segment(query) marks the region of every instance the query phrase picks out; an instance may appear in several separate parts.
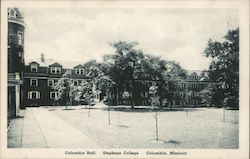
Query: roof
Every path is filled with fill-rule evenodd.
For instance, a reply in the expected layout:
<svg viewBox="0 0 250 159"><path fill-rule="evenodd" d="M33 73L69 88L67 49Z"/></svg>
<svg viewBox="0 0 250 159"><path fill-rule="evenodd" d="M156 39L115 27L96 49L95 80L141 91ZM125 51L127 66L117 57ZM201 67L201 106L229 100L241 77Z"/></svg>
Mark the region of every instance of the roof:
<svg viewBox="0 0 250 159"><path fill-rule="evenodd" d="M39 65L39 63L35 61L33 61L28 64L35 64Z"/></svg>
<svg viewBox="0 0 250 159"><path fill-rule="evenodd" d="M56 62L50 65L48 66L54 66L61 67L62 65Z"/></svg>
<svg viewBox="0 0 250 159"><path fill-rule="evenodd" d="M8 8L8 19L11 20L17 20L21 22L24 22L23 19L22 13L20 12L18 8ZM14 16L11 16L11 13L14 12Z"/></svg>
<svg viewBox="0 0 250 159"><path fill-rule="evenodd" d="M48 67L53 64L57 63L61 65L62 67L67 69L71 69L84 62L76 61L69 61L59 60L49 59L45 59L43 63L40 58L35 58L37 59L32 59L25 61L27 63L36 62L40 64L40 66L44 67Z"/></svg>
<svg viewBox="0 0 250 159"><path fill-rule="evenodd" d="M189 75L193 75L191 74L195 73L199 76L201 76L202 72L202 70L187 70L187 74Z"/></svg>
<svg viewBox="0 0 250 159"><path fill-rule="evenodd" d="M83 68L84 66L80 64L74 67L75 68Z"/></svg>

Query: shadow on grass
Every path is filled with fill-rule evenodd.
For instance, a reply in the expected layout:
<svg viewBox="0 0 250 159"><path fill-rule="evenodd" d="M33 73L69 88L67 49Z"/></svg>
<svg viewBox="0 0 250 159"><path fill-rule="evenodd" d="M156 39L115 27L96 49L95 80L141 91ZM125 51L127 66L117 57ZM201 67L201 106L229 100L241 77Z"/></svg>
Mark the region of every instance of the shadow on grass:
<svg viewBox="0 0 250 159"><path fill-rule="evenodd" d="M107 111L108 111L108 109L111 111L116 111L134 113L132 112L139 113L154 112L176 112L178 111L183 112L190 111L188 112L197 111L201 111L201 109L197 108L174 108L170 109L169 107L169 109L163 108L165 109L149 108L127 108L121 107L115 108L117 107L113 107L109 108L102 108L102 110Z"/></svg>
<svg viewBox="0 0 250 159"><path fill-rule="evenodd" d="M173 144L178 145L182 143L182 142L174 140L170 140L165 142L167 144Z"/></svg>
<svg viewBox="0 0 250 159"><path fill-rule="evenodd" d="M76 109L68 108L67 109L65 108L60 110L74 110Z"/></svg>
<svg viewBox="0 0 250 159"><path fill-rule="evenodd" d="M56 109L50 109L47 111L54 111L58 109Z"/></svg>
<svg viewBox="0 0 250 159"><path fill-rule="evenodd" d="M221 121L222 123L233 124L239 124L239 122L237 121Z"/></svg>
<svg viewBox="0 0 250 159"><path fill-rule="evenodd" d="M64 110L68 111L72 110L76 110L77 109L67 108L68 109L65 108L63 109L50 109L47 111L59 111Z"/></svg>
<svg viewBox="0 0 250 159"><path fill-rule="evenodd" d="M85 108L79 108L82 109L99 109L97 108L91 107L87 108L89 107Z"/></svg>
<svg viewBox="0 0 250 159"><path fill-rule="evenodd" d="M240 111L238 110L240 109L234 108L226 108L226 110Z"/></svg>
<svg viewBox="0 0 250 159"><path fill-rule="evenodd" d="M129 128L129 126L125 125L116 125L117 127L124 128Z"/></svg>
<svg viewBox="0 0 250 159"><path fill-rule="evenodd" d="M158 139L151 139L149 140L151 143L158 144L166 144L175 145L176 146L181 144L182 142L174 140L168 140L168 141L161 139L156 140Z"/></svg>

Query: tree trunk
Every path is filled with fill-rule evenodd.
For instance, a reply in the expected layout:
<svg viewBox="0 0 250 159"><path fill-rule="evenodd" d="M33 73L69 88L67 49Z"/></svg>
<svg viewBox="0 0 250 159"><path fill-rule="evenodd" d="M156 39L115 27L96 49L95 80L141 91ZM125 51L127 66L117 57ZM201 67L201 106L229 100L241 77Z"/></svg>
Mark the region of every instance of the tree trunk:
<svg viewBox="0 0 250 159"><path fill-rule="evenodd" d="M133 78L132 83L132 98L131 96L132 102L131 101L132 106L131 104L131 109L133 109L135 104L135 87L134 89L135 85L135 82Z"/></svg>
<svg viewBox="0 0 250 159"><path fill-rule="evenodd" d="M156 124L155 122L156 126L156 140L158 141L159 140L158 135L158 112L156 112L155 115L155 120Z"/></svg>
<svg viewBox="0 0 250 159"><path fill-rule="evenodd" d="M72 105L72 97L70 97L70 105Z"/></svg>
<svg viewBox="0 0 250 159"><path fill-rule="evenodd" d="M90 117L90 107L88 105L88 117Z"/></svg>
<svg viewBox="0 0 250 159"><path fill-rule="evenodd" d="M223 122L227 121L226 120L225 118L226 112L225 108L223 108Z"/></svg>
<svg viewBox="0 0 250 159"><path fill-rule="evenodd" d="M108 120L109 126L111 124L110 115L110 109L108 105Z"/></svg>
<svg viewBox="0 0 250 159"><path fill-rule="evenodd" d="M132 93L131 104L131 109L133 109L135 104L134 95L133 91Z"/></svg>
<svg viewBox="0 0 250 159"><path fill-rule="evenodd" d="M118 85L117 83L116 90L116 101L115 105L118 105Z"/></svg>

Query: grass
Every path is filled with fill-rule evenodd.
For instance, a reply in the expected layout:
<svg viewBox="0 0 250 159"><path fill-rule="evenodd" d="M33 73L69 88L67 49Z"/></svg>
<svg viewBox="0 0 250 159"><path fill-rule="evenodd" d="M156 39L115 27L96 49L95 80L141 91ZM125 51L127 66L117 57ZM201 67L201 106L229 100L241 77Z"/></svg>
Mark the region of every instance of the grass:
<svg viewBox="0 0 250 159"><path fill-rule="evenodd" d="M131 110L130 108L112 108L110 110L111 126L108 122L108 113L107 108L103 109L92 109L90 118L88 115L88 109L77 109L70 111L65 111L60 109L57 111L52 111L50 112L59 117L63 120L69 123L79 130L84 134L97 143L103 148L188 148L211 149L235 149L239 147L239 139L238 110L226 110L226 121L223 123L223 109L207 108L189 108L188 117L186 114L186 109L166 110L161 110L159 117L159 138L165 142L152 142L150 140L155 138L155 127L154 112L153 110L144 108L140 109L136 108Z"/></svg>

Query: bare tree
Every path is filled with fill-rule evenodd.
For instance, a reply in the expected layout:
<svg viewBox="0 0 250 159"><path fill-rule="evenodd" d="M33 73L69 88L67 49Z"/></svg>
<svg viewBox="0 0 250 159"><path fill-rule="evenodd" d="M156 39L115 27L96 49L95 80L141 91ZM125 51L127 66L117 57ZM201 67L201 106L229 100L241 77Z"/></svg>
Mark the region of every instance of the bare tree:
<svg viewBox="0 0 250 159"><path fill-rule="evenodd" d="M155 127L156 141L160 140L159 139L159 134L158 119L159 113L158 111L160 103L159 100L159 96L157 95L157 91L158 87L155 82L154 82L152 86L149 88L149 92L151 95L151 105L155 108L156 108L154 116L155 120Z"/></svg>

